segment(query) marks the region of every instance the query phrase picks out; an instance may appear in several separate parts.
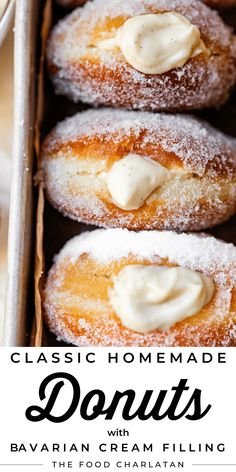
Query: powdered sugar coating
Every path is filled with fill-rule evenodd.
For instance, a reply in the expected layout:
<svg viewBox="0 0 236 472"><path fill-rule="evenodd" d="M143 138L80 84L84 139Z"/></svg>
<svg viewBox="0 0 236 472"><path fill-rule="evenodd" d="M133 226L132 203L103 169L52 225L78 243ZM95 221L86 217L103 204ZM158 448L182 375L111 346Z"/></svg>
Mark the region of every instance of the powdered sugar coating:
<svg viewBox="0 0 236 472"><path fill-rule="evenodd" d="M147 259L154 262L160 259L168 259L168 261L193 270L201 271L206 275L210 275L214 273L218 283L224 285L226 279L223 271L230 272L232 285L236 284L236 247L232 244L226 243L211 236L206 235L184 234L180 234L170 231L148 231L134 232L119 228L106 230L102 229L84 233L71 239L63 248L55 259L55 263L59 263L64 259L68 257L73 264L83 254L88 254L100 263L105 264L109 262L127 257L131 254L135 255L139 261Z"/></svg>
<svg viewBox="0 0 236 472"><path fill-rule="evenodd" d="M92 143L95 138L109 145L109 142L119 143L125 138L133 137L141 142L141 149L156 142L168 153L174 153L182 162L186 170L196 173L201 177L206 173L213 176L225 173L230 177L236 169L236 140L225 135L212 127L206 122L189 115L174 115L162 113L138 112L105 108L97 110L88 110L84 112L80 112L58 124L46 139L42 154L56 153L61 145L76 142Z"/></svg>
<svg viewBox="0 0 236 472"><path fill-rule="evenodd" d="M77 8L54 28L49 41L47 53L49 68L57 93L68 95L75 102L80 101L96 105L101 104L151 110L181 110L202 108L222 104L227 98L230 90L235 82L236 76L235 62L236 52L235 40L229 28L225 25L216 12L212 11L199 0L146 0L142 2L138 0L128 0L124 2L117 0L95 0L87 3L83 8ZM114 32L115 23L119 17L125 18L157 11L155 12L175 11L187 17L191 22L199 27L204 41L211 52L210 59L201 56L187 62L184 67L173 70L168 74L150 76L141 73L132 68L124 59L122 54L101 50L96 47L96 28L99 29L99 38L110 37ZM114 20L114 26L107 27L106 22L111 23Z"/></svg>

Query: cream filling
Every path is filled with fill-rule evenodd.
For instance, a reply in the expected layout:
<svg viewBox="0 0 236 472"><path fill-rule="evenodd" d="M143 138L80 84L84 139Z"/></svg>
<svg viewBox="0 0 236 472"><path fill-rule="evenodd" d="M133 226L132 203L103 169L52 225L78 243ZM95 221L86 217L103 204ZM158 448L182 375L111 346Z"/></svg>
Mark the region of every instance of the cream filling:
<svg viewBox="0 0 236 472"><path fill-rule="evenodd" d="M141 15L132 17L125 21L123 25L117 30L116 35L112 38L104 40L98 42L97 47L106 50L111 50L117 47L121 50L127 62L137 70L146 74L160 74L165 73L177 67L182 67L191 58L203 53L208 54L209 52L201 39L201 35L198 27L194 25L185 17L175 12L165 12L167 13L149 14Z"/></svg>
<svg viewBox="0 0 236 472"><path fill-rule="evenodd" d="M128 154L128 155L116 162L105 176L108 190L112 198L113 203L118 207L125 210L134 210L140 208L155 189L167 181L171 179L171 172L159 164L152 160L136 154Z"/></svg>
<svg viewBox="0 0 236 472"><path fill-rule="evenodd" d="M205 276L198 272L188 269L180 267L168 268L170 267L160 267L153 265L147 266L141 265L128 265L124 267L114 279L114 284L109 293L110 301L114 310L121 320L123 326L132 330L142 333L146 333L153 330L158 329L165 331L177 323L200 312L203 307L211 301L214 291L214 284L211 278Z"/></svg>

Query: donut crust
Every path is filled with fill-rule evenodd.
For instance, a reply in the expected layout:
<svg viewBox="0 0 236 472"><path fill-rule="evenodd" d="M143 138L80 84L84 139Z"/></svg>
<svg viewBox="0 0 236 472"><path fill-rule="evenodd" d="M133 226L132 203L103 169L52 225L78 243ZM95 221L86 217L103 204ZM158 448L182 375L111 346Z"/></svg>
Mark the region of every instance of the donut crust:
<svg viewBox="0 0 236 472"><path fill-rule="evenodd" d="M43 180L47 196L52 205L65 215L77 221L104 227L121 227L134 230L151 229L168 229L186 231L198 231L223 222L236 212L236 153L235 144L221 133L193 117L117 110L102 109L81 112L59 124L47 137L42 148L43 172ZM126 211L119 208L113 202L108 190L104 176L113 164L129 153L133 153L148 157L177 174L174 178L156 189L139 209Z"/></svg>
<svg viewBox="0 0 236 472"><path fill-rule="evenodd" d="M181 111L205 108L222 105L227 99L236 79L236 44L235 39L229 27L225 25L219 15L198 0L151 0L147 1L131 0L124 2L117 0L110 0L106 2L102 0L95 0L85 4L83 8L78 8L54 27L49 40L47 49L48 69L55 86L56 93L66 95L75 102L82 101L96 106L101 104L127 108L161 111ZM174 69L167 73L158 75L150 75L139 72L126 62L121 51L103 51L96 46L99 40L112 37L125 20L135 15L173 11L186 16L191 22L199 27L203 41L210 52L210 56L201 54L191 59L181 68Z"/></svg>
<svg viewBox="0 0 236 472"><path fill-rule="evenodd" d="M44 302L46 322L50 330L63 341L80 346L161 346L172 347L176 346L201 347L228 347L236 346L236 291L235 287L236 279L236 248L232 245L217 240L210 236L203 236L180 234L169 232L162 232L162 243L167 245L166 253L170 252L169 257L162 257L158 255L159 246L157 241L157 250L153 249L153 258L142 256L136 246L135 240L131 242L133 248L132 252L120 258L116 257L102 262L86 251L78 255L78 248L86 234L75 238L69 242L58 256L49 274L44 295ZM108 292L112 285L112 277L120 271L126 264L153 264L173 267L180 264L199 271L213 278L215 287L215 291L211 302L202 309L199 313L176 324L166 331L156 330L146 334L140 334L122 326L121 321L114 312L109 301ZM130 243L127 239L128 230L95 230L96 237L93 244L97 241L99 248L104 237L104 252L109 244L114 245L113 250L115 255L117 239L130 247ZM152 244L148 239L152 233L146 232L144 242ZM136 233L135 238L139 238L141 233ZM133 238L133 234L128 234L128 238ZM171 242L174 246L168 248ZM176 248L176 262L174 252Z"/></svg>

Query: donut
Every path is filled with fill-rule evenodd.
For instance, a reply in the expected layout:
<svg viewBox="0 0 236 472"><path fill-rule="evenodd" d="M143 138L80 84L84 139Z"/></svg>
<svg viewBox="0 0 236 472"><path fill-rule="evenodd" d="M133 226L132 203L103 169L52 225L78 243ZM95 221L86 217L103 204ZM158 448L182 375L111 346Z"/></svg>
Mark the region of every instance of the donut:
<svg viewBox="0 0 236 472"><path fill-rule="evenodd" d="M236 42L231 30L223 21L218 14L198 0L128 0L124 2L117 0L95 0L85 4L84 8L78 8L54 27L49 39L47 49L47 58L49 73L55 86L56 93L66 95L75 102L81 101L96 106L100 104L151 111L180 111L212 107L222 105L227 99L236 79Z"/></svg>
<svg viewBox="0 0 236 472"><path fill-rule="evenodd" d="M54 207L67 216L77 221L104 227L122 227L134 230L152 229L199 230L218 224L228 219L236 210L236 146L234 141L212 128L208 124L190 116L111 109L100 109L81 112L58 124L46 139L42 147L43 181L48 199Z"/></svg>
<svg viewBox="0 0 236 472"><path fill-rule="evenodd" d="M170 232L166 231L161 232L155 231L131 232L125 229L100 229L80 234L68 242L57 256L48 276L44 293L44 305L46 322L49 328L60 340L80 346L179 346L206 347L236 346L236 289L236 248L211 236Z"/></svg>

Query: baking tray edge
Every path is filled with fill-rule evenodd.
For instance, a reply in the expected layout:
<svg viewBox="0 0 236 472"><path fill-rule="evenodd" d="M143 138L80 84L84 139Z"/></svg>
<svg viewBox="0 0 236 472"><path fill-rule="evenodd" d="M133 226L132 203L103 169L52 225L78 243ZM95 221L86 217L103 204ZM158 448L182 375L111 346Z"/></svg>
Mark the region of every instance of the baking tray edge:
<svg viewBox="0 0 236 472"><path fill-rule="evenodd" d="M33 223L34 193L33 186L34 160L33 142L34 136L35 94L36 70L36 57L37 25L39 6L39 0L17 0L16 5L14 52L14 119L13 142L12 175L9 227L8 258L7 287L7 295L3 337L3 346L22 346L27 345L28 333L26 327L26 317L30 302L27 297L29 285L32 278L33 254L32 250L34 237ZM33 319L33 304L31 304L32 317Z"/></svg>

